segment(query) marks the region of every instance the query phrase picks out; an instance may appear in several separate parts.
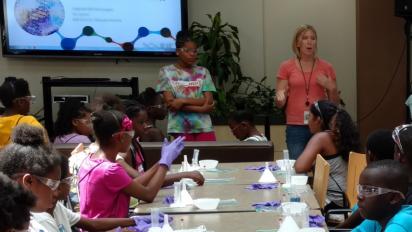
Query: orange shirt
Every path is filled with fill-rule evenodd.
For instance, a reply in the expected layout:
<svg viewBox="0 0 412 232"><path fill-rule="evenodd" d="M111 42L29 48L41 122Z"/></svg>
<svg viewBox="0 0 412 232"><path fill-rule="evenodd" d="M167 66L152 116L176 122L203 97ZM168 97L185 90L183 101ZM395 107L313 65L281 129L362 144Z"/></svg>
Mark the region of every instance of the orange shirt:
<svg viewBox="0 0 412 232"><path fill-rule="evenodd" d="M288 125L304 125L304 111L309 111L310 105L306 107L306 95L307 95L305 87L309 85L308 98L310 104L318 100L327 99L326 89L317 83L317 76L323 75L336 81L336 74L331 64L321 59L317 59L312 73L312 77L310 78L312 72L305 72L305 79L295 57L283 62L280 66L277 76L278 80L287 80L289 89L287 94L288 98L286 105L286 117ZM306 77L306 83L304 82Z"/></svg>

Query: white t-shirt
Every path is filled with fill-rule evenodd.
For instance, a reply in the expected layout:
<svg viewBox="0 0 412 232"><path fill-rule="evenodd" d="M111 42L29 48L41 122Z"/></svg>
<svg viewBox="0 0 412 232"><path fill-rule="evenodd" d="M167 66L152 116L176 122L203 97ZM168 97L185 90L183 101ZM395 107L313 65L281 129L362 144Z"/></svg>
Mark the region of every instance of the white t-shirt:
<svg viewBox="0 0 412 232"><path fill-rule="evenodd" d="M31 217L29 228L28 232L53 232L48 230L38 222L36 221L34 217ZM30 213L34 214L33 212Z"/></svg>
<svg viewBox="0 0 412 232"><path fill-rule="evenodd" d="M65 207L62 203L58 202L57 203L53 213L53 218L50 214L46 213L33 213L33 216L35 220L47 229L47 231L66 232L71 232L71 226L76 225L74 224L78 223L81 218L81 217L80 213L75 213Z"/></svg>
<svg viewBox="0 0 412 232"><path fill-rule="evenodd" d="M266 137L262 134L259 136L260 135L255 135L247 138L242 141L249 141L262 142L266 142L268 141Z"/></svg>

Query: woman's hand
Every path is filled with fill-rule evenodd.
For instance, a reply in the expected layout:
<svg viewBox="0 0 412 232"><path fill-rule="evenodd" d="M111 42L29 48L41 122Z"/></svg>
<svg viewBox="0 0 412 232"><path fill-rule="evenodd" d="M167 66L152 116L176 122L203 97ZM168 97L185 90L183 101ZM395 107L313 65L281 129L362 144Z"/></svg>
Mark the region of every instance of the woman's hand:
<svg viewBox="0 0 412 232"><path fill-rule="evenodd" d="M276 92L276 99L278 102L282 102L286 101L286 99L285 90L280 90Z"/></svg>
<svg viewBox="0 0 412 232"><path fill-rule="evenodd" d="M317 83L323 87L328 90L332 90L336 85L335 85L335 81L334 81L326 76L322 74L317 77Z"/></svg>
<svg viewBox="0 0 412 232"><path fill-rule="evenodd" d="M276 91L275 102L277 107L282 108L285 106L287 98L288 88L288 81L286 80L279 80L278 78L276 85Z"/></svg>

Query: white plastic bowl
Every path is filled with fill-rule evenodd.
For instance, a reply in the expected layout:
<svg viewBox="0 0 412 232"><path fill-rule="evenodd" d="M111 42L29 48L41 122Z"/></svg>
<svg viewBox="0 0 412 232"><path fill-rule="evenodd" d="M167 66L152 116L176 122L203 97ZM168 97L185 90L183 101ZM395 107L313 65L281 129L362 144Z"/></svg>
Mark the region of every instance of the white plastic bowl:
<svg viewBox="0 0 412 232"><path fill-rule="evenodd" d="M193 200L193 204L198 208L204 210L213 210L217 208L219 204L220 200L219 198L201 198Z"/></svg>
<svg viewBox="0 0 412 232"><path fill-rule="evenodd" d="M276 160L276 164L279 166L282 171L286 171L287 164L286 160L282 159L283 160ZM289 162L291 170L293 170L293 167L296 160L289 160Z"/></svg>
<svg viewBox="0 0 412 232"><path fill-rule="evenodd" d="M283 202L281 205L282 212L287 215L300 214L304 213L304 212L308 211L308 206L306 203L302 202Z"/></svg>
<svg viewBox="0 0 412 232"><path fill-rule="evenodd" d="M292 185L296 185L305 186L306 185L308 180L308 176L302 175L295 175L291 176L291 183Z"/></svg>
<svg viewBox="0 0 412 232"><path fill-rule="evenodd" d="M220 161L214 160L199 160L199 166L203 169L212 169L216 168L219 162Z"/></svg>

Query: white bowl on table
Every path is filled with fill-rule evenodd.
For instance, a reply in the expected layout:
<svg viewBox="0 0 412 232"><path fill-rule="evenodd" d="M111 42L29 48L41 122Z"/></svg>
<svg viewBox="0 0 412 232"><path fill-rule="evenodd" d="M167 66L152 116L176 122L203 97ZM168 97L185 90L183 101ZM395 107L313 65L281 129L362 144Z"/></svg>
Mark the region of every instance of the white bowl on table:
<svg viewBox="0 0 412 232"><path fill-rule="evenodd" d="M219 198L201 198L193 200L193 204L198 208L204 210L213 210L217 208L219 204L220 200Z"/></svg>
<svg viewBox="0 0 412 232"><path fill-rule="evenodd" d="M279 160L276 160L276 163L282 171L286 171L287 164L287 160L283 159ZM289 170L293 170L293 167L296 160L291 160L290 158L289 163L291 169Z"/></svg>
<svg viewBox="0 0 412 232"><path fill-rule="evenodd" d="M215 169L217 166L219 162L220 161L214 160L199 160L199 165L201 169Z"/></svg>

